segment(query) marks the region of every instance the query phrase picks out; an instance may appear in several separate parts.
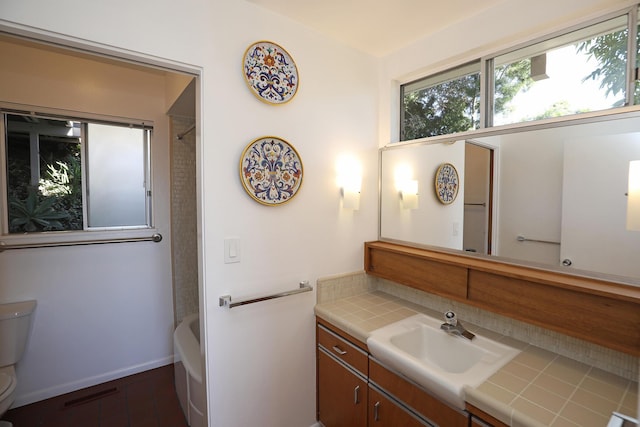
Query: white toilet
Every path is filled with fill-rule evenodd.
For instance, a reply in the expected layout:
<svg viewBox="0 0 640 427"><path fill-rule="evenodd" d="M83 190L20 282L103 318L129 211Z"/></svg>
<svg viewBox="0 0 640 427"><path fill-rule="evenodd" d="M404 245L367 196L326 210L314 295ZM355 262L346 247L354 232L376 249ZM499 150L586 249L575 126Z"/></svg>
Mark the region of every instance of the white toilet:
<svg viewBox="0 0 640 427"><path fill-rule="evenodd" d="M20 360L24 351L29 333L32 316L36 306L36 300L4 304L0 304L0 418L9 408L14 400L14 394L17 384L16 374L14 365ZM11 423L0 421L0 427L11 425Z"/></svg>

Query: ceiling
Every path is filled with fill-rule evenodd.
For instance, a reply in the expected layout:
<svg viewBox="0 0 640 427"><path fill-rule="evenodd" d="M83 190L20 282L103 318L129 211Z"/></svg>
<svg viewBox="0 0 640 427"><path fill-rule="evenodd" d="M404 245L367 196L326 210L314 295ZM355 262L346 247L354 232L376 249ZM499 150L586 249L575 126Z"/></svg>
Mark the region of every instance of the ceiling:
<svg viewBox="0 0 640 427"><path fill-rule="evenodd" d="M327 0L246 0L250 2L292 19L344 44L378 57L386 55L428 35L479 13L500 3L505 0Z"/></svg>

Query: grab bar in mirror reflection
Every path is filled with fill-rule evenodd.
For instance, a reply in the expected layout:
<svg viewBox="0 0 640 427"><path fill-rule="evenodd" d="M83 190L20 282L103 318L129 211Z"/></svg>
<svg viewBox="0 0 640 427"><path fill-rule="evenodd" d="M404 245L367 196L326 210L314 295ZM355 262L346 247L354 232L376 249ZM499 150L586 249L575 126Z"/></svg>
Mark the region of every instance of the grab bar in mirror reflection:
<svg viewBox="0 0 640 427"><path fill-rule="evenodd" d="M534 239L528 238L522 235L518 235L517 237L517 241L522 242L533 242L549 244L560 245L561 243L559 242L546 240Z"/></svg>
<svg viewBox="0 0 640 427"><path fill-rule="evenodd" d="M240 300L232 302L232 299L230 295L221 296L219 299L219 307L225 307L230 309L235 307L269 300L288 296L311 291L313 290L313 287L308 284L310 283L306 280L299 283L299 288L294 290L282 292L261 297Z"/></svg>

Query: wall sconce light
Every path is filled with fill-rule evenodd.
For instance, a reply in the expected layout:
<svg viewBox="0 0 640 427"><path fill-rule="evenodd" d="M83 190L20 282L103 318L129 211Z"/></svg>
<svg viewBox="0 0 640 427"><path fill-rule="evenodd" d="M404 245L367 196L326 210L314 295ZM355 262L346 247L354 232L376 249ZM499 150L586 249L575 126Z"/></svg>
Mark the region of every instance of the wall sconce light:
<svg viewBox="0 0 640 427"><path fill-rule="evenodd" d="M402 201L402 205L404 209L416 209L419 207L418 192L418 180L406 180L402 185L400 192L400 196Z"/></svg>
<svg viewBox="0 0 640 427"><path fill-rule="evenodd" d="M360 200L360 189L343 187L342 189L343 205L343 209L359 210Z"/></svg>
<svg viewBox="0 0 640 427"><path fill-rule="evenodd" d="M337 182L339 187L340 187L343 205L342 203L343 209L359 210L362 178L362 169L360 164L356 159L349 157L342 157L337 164Z"/></svg>
<svg viewBox="0 0 640 427"><path fill-rule="evenodd" d="M627 230L640 231L640 160L635 160L630 162L629 167L629 175L627 199Z"/></svg>

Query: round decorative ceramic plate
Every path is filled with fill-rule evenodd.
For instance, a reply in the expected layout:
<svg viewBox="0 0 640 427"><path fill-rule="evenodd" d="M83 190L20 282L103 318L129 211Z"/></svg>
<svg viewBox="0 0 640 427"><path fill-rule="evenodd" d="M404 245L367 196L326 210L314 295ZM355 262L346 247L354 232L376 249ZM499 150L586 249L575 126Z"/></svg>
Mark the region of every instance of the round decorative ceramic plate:
<svg viewBox="0 0 640 427"><path fill-rule="evenodd" d="M303 175L303 168L301 160L296 150L284 140L277 137L268 136L259 138L248 145L243 152L240 161L240 175L242 183L247 193L256 201L265 205L278 205L289 201L296 195L302 183Z"/></svg>
<svg viewBox="0 0 640 427"><path fill-rule="evenodd" d="M450 204L456 199L459 186L459 177L457 171L453 165L449 163L442 163L439 167L436 173L435 180L435 186L436 194L441 203L446 204Z"/></svg>
<svg viewBox="0 0 640 427"><path fill-rule="evenodd" d="M299 84L298 71L295 63L287 51L277 44L266 41L260 41L249 46L244 56L243 68L244 76L251 90L259 99L272 104L280 104L288 102L296 94Z"/></svg>

